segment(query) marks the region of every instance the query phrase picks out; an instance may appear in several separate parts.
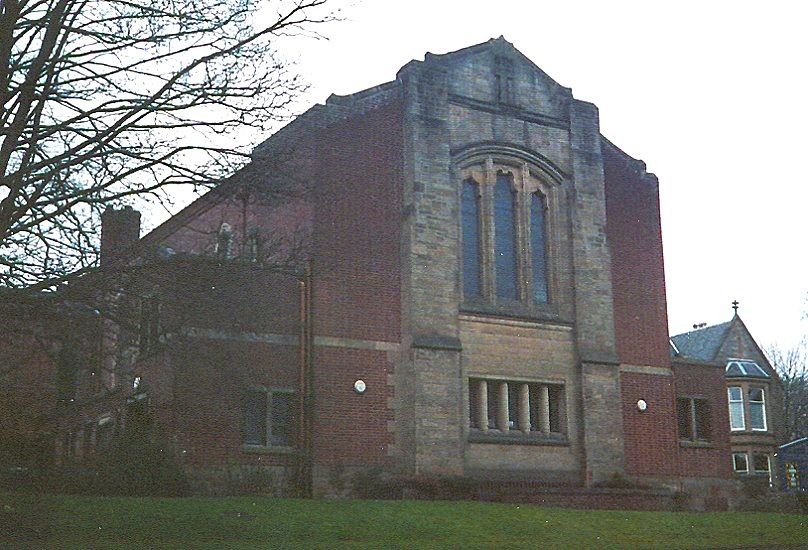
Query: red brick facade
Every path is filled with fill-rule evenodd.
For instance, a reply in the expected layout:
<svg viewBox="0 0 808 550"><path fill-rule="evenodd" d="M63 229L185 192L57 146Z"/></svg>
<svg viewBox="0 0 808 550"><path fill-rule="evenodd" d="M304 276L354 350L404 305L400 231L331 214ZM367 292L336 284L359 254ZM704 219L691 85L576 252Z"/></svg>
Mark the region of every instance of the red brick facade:
<svg viewBox="0 0 808 550"><path fill-rule="evenodd" d="M674 477L679 473L678 450L679 444L675 421L676 417L674 380L672 376L665 376L622 372L621 377L621 393L623 401L623 419L626 454L626 470L628 474L664 477ZM648 403L648 409L644 411L638 410L636 403L641 399Z"/></svg>
<svg viewBox="0 0 808 550"><path fill-rule="evenodd" d="M341 493L349 469L378 466L415 475L479 472L536 480L584 480L591 487L619 476L670 487L684 480L730 477L724 374L717 367L672 365L669 353L657 178L599 135L595 108L579 101L571 123L554 116L527 116L512 105L491 104L472 116L462 109L477 109L482 103L451 96L443 65L399 80L316 108L256 150L253 163L209 195L197 201L135 245L132 266L140 270L133 295L158 300L161 337L146 353L135 334L120 331L116 361L120 384L65 418L63 427L86 425L108 411L121 418L133 393L143 393L178 460L198 472L235 465L269 465L284 477L309 475L315 494ZM493 301L462 311L457 158L470 162L468 169L494 173L497 165L522 175L522 187L539 180L553 209L548 237L550 292L540 304L524 291L519 304ZM248 444L247 392L275 390L294 393L294 441L289 445ZM680 441L677 425L677 397L709 399L714 437L709 441ZM487 126L475 118L493 110L500 116L523 116L525 126L490 124L517 137L533 132L535 144L552 134L552 162L527 145L503 139L486 142ZM469 437L470 379L477 377L500 389L489 397L500 408L483 416L476 442ZM252 180L287 186L298 192L266 201L245 191ZM528 227L523 219L514 232L523 240L518 273L528 273ZM293 176L268 161L288 145L294 153ZM569 165L560 151L568 145L575 156L584 145L589 152ZM258 236L268 249L262 258L249 257ZM483 266L490 287L494 248ZM491 246L493 223L480 239ZM569 502L602 497L575 493ZM561 89L551 105L570 100ZM474 63L461 74L477 75ZM364 391L354 390L358 379L367 385Z"/></svg>

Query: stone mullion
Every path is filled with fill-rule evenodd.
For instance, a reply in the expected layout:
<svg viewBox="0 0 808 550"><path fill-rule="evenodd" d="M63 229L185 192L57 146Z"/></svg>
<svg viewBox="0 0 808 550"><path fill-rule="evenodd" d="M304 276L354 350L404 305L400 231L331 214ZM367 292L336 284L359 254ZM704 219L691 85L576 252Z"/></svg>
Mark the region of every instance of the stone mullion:
<svg viewBox="0 0 808 550"><path fill-rule="evenodd" d="M524 383L519 386L519 403L518 408L519 420L518 425L520 430L524 431L525 433L529 433L531 428L530 425L530 414L529 391L529 384Z"/></svg>
<svg viewBox="0 0 808 550"><path fill-rule="evenodd" d="M478 410L477 411L478 415L477 422L480 430L485 431L489 430L488 421L488 396L487 381L482 380L477 383L478 394L474 397L477 401Z"/></svg>
<svg viewBox="0 0 808 550"><path fill-rule="evenodd" d="M540 388L541 407L540 410L540 426L541 432L546 434L550 433L550 414L549 387L543 384Z"/></svg>
<svg viewBox="0 0 808 550"><path fill-rule="evenodd" d="M508 383L497 383L498 397L497 422L500 431L505 432L509 432L509 414Z"/></svg>
<svg viewBox="0 0 808 550"><path fill-rule="evenodd" d="M529 169L527 165L523 165L519 173L520 181L517 187L517 230L516 234L517 242L518 260L519 299L523 303L531 305L532 286L531 264L529 211L530 203L528 191L529 187Z"/></svg>
<svg viewBox="0 0 808 550"><path fill-rule="evenodd" d="M487 158L485 165L485 180L481 186L481 206L480 211L481 221L481 233L482 253L481 257L482 269L482 292L485 299L488 303L494 303L496 294L495 271L494 230L493 191L496 180L496 172L492 158Z"/></svg>

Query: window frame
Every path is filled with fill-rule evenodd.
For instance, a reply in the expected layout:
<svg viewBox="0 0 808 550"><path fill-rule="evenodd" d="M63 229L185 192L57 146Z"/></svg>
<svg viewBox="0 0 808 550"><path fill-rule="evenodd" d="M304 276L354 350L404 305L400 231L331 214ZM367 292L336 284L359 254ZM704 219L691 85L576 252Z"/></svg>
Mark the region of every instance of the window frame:
<svg viewBox="0 0 808 550"><path fill-rule="evenodd" d="M766 402L765 395L766 391L764 387L751 385L747 389L746 395L748 399L750 421L749 423L751 431L756 432L768 432L768 424L766 416ZM762 411L763 428L757 428L753 426L752 408L753 404L759 404ZM759 390L761 393L761 401L752 401L750 394L752 390Z"/></svg>
<svg viewBox="0 0 808 550"><path fill-rule="evenodd" d="M478 209L478 265L479 295L467 296L462 281L465 268L465 257L461 257L461 310L473 312L544 318L557 316L559 287L557 261L562 238L558 225L560 221L558 187L561 182L536 164L505 155L473 154L455 169L453 177L459 184L457 190L460 203L459 230L461 255L463 250L464 224L462 213L464 189L467 184L477 185ZM517 300L497 297L496 280L494 189L499 175L509 175L514 209L514 238ZM532 247L535 243L532 234L531 205L533 194L538 195L543 208L543 246L544 270L542 283L546 291L546 302L536 301L534 264Z"/></svg>
<svg viewBox="0 0 808 550"><path fill-rule="evenodd" d="M740 432L746 430L746 419L744 394L744 390L743 386L728 386L727 389L728 409L731 432ZM734 403L740 403L741 411L741 426L737 427L733 426L732 405ZM738 389L740 393L740 400L732 400L732 389Z"/></svg>
<svg viewBox="0 0 808 550"><path fill-rule="evenodd" d="M554 380L533 380L492 377L481 375L469 375L466 381L467 413L466 417L469 443L493 443L535 445L568 445L567 385L564 381ZM540 404L534 405L532 399L537 393L546 397L546 404L540 398ZM534 426L534 418L543 417L543 426ZM515 395L519 400L515 407L509 400ZM534 411L534 407L544 407L543 413ZM516 418L511 418L511 411L516 411ZM542 393L542 388L547 388L546 393ZM492 396L496 402L492 404ZM485 393L484 400L481 393ZM503 403L508 400L507 406Z"/></svg>
<svg viewBox="0 0 808 550"><path fill-rule="evenodd" d="M244 392L241 423L242 427L241 436L242 450L246 452L289 452L295 450L298 445L299 431L295 421L299 416L300 405L298 399L298 393L294 388L286 387L270 387L253 385L246 388ZM264 394L265 404L265 432L264 436L265 444L247 443L246 438L246 411L247 394L251 392ZM285 394L292 397L292 415L290 423L291 433L289 445L272 444L273 430L273 403L275 394Z"/></svg>
<svg viewBox="0 0 808 550"><path fill-rule="evenodd" d="M711 444L714 438L712 417L713 415L711 400L702 395L681 395L676 397L677 405L677 433L680 443L703 445ZM680 418L679 417L679 401L687 402L688 406L687 412L689 424L690 437L683 437L679 431ZM704 425L699 422L699 418L704 418L697 413L697 402L704 404L706 407L706 429L698 429ZM706 436L702 437L703 432L707 432Z"/></svg>
<svg viewBox="0 0 808 550"><path fill-rule="evenodd" d="M792 460L790 461L784 462L783 466L784 478L784 485L787 490L800 490L800 478L799 463Z"/></svg>
<svg viewBox="0 0 808 550"><path fill-rule="evenodd" d="M749 467L749 457L747 452L732 452L733 470L734 473L740 475L748 475L750 470ZM743 457L745 468L744 470L740 470L736 468L736 457Z"/></svg>
<svg viewBox="0 0 808 550"><path fill-rule="evenodd" d="M772 465L771 456L767 453L752 453L752 467L751 472L756 476L761 476L766 475L770 485L772 482ZM765 457L767 466L766 470L758 469L755 463L755 459L759 457Z"/></svg>

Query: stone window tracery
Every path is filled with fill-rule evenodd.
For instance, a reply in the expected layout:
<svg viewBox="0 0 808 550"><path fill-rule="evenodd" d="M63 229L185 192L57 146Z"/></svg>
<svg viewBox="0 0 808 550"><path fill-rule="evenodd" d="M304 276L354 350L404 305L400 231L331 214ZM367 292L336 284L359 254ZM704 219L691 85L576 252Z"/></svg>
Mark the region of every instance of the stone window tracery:
<svg viewBox="0 0 808 550"><path fill-rule="evenodd" d="M552 302L551 267L552 262L549 235L551 214L551 187L526 163L517 164L489 157L471 164L460 170L462 186L461 193L462 285L464 305L487 304L503 308L531 309L546 306Z"/></svg>

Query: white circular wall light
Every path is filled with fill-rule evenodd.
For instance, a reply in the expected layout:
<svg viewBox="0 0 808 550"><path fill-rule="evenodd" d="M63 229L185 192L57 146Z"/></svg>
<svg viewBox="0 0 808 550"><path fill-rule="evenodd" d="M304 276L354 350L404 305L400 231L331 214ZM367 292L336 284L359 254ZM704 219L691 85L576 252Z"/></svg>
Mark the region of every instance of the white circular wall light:
<svg viewBox="0 0 808 550"><path fill-rule="evenodd" d="M640 412L644 412L647 410L648 406L647 402L643 399L641 399L637 401L637 408Z"/></svg>
<svg viewBox="0 0 808 550"><path fill-rule="evenodd" d="M355 393L356 391L359 395L365 392L367 388L366 383L362 380L360 379L355 381L353 386Z"/></svg>

